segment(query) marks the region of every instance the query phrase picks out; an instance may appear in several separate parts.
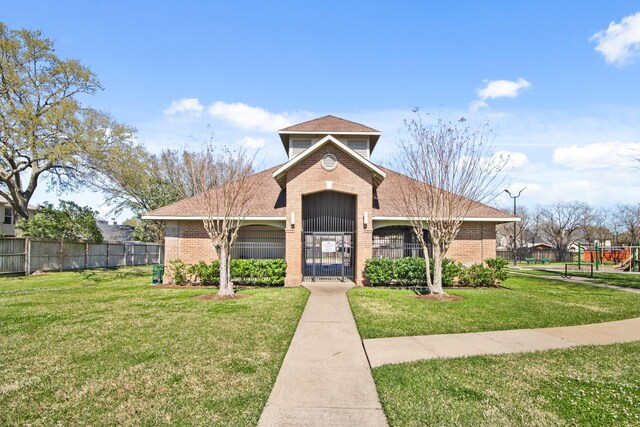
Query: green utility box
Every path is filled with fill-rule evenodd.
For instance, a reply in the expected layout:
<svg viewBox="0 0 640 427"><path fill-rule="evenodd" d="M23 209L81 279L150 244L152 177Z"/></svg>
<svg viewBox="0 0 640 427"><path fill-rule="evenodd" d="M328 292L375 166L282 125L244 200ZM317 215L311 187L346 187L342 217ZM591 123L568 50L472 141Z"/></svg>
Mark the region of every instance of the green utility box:
<svg viewBox="0 0 640 427"><path fill-rule="evenodd" d="M164 264L154 264L152 270L152 284L159 284L163 283L164 268Z"/></svg>

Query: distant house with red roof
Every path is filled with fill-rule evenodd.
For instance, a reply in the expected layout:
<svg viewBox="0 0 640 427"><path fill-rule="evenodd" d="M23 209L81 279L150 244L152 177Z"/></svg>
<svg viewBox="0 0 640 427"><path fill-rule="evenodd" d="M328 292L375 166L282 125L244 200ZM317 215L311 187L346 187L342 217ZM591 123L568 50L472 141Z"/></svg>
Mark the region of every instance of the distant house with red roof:
<svg viewBox="0 0 640 427"><path fill-rule="evenodd" d="M309 280L352 280L359 285L365 284L364 265L367 259L381 257L423 256L406 215L398 206L399 189L412 178L370 162L370 157L382 133L367 126L332 116L326 116L282 129L279 134L288 158L287 162L251 176L257 190L251 204L251 215L245 218L232 254L233 258L284 258L287 262L286 285L293 286ZM165 260L180 259L187 263L213 260L215 255L201 220L202 214L199 210L198 195L150 212L143 218L166 221ZM446 257L468 264L479 263L496 255L496 225L516 219L512 216L484 204L474 203Z"/></svg>

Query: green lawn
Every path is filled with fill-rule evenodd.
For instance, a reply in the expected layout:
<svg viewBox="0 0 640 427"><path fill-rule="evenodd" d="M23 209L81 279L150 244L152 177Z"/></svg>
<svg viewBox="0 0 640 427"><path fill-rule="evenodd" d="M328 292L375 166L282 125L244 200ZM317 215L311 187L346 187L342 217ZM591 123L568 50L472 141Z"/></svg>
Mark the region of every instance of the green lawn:
<svg viewBox="0 0 640 427"><path fill-rule="evenodd" d="M306 288L271 288L241 291L247 298L221 302L193 299L197 295L216 291L199 289L154 289L150 287L150 268L129 268L119 270L79 273L53 273L40 276L0 279L0 425L255 425L270 392L308 296Z"/></svg>
<svg viewBox="0 0 640 427"><path fill-rule="evenodd" d="M594 275L593 279L586 277L578 277L584 274L584 272L580 273L571 273L575 279L587 279L596 283L608 284L618 286L640 289L640 274L623 272L618 273L604 272L598 272L594 270ZM548 276L557 275L559 276L564 275L564 270L561 271L528 269L526 270L519 270L520 272L528 274L539 275L544 275Z"/></svg>
<svg viewBox="0 0 640 427"><path fill-rule="evenodd" d="M395 365L388 365L373 369L373 376L390 426L531 426L579 425L584 426L636 426L640 424L640 342L607 346L596 346L546 352L425 361Z"/></svg>
<svg viewBox="0 0 640 427"><path fill-rule="evenodd" d="M640 295L540 278L514 275L504 282L505 289L447 289L448 293L461 296L464 300L451 302L428 301L414 299L412 291L391 290L371 288L354 288L347 293L361 337L366 338L456 333L572 325L611 321L640 316Z"/></svg>

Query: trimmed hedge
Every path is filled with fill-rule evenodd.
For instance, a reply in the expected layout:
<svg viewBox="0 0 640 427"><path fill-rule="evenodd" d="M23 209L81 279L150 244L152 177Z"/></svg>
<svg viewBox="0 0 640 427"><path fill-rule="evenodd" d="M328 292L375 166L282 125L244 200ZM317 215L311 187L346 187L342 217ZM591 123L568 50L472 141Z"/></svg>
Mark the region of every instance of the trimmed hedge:
<svg viewBox="0 0 640 427"><path fill-rule="evenodd" d="M286 261L283 259L238 259L236 260L231 260L231 273L232 281L236 284L260 285L275 286L283 286L286 273Z"/></svg>
<svg viewBox="0 0 640 427"><path fill-rule="evenodd" d="M235 284L252 285L280 286L284 285L284 280L286 272L286 262L282 259L233 259L231 262L231 279ZM206 286L215 285L219 285L219 274L220 264L217 259L208 264L202 261L196 264L186 267L186 272L193 277L191 282L198 283ZM185 282L180 283L176 280L177 284L185 284Z"/></svg>
<svg viewBox="0 0 640 427"><path fill-rule="evenodd" d="M365 266L365 273L371 285L375 286L384 285L390 285L413 286L426 285L425 258L408 257L398 259L384 258L367 260ZM496 286L507 277L507 273L504 269L508 263L504 258L485 259L486 267L478 263L467 268L460 263L444 258L442 268L442 280L443 286L462 286L481 287ZM431 258L430 269L433 278L433 262Z"/></svg>

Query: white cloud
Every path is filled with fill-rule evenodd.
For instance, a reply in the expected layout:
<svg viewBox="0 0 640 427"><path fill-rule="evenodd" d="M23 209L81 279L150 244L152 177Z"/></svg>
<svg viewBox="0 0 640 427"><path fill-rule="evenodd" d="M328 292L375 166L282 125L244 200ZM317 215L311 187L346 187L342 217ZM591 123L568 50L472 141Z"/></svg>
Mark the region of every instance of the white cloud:
<svg viewBox="0 0 640 427"><path fill-rule="evenodd" d="M237 143L241 146L246 149L248 149L253 150L258 149L264 146L266 142L264 138L254 137L244 137Z"/></svg>
<svg viewBox="0 0 640 427"><path fill-rule="evenodd" d="M614 141L609 142L596 143L585 145L575 145L559 147L554 150L553 155L553 159L554 163L565 166L571 169L576 170L626 168L632 165L634 157L640 155L640 143L625 143Z"/></svg>
<svg viewBox="0 0 640 427"><path fill-rule="evenodd" d="M482 108L489 107L485 100L505 97L510 98L516 98L522 90L531 86L531 83L522 78L518 78L516 81L504 80L485 81L485 87L477 90L478 99L471 102L470 107L471 111L476 111Z"/></svg>
<svg viewBox="0 0 640 427"><path fill-rule="evenodd" d="M183 98L176 100L172 101L168 108L163 111L164 114L172 116L182 114L193 117L200 117L205 107L199 102L198 98Z"/></svg>
<svg viewBox="0 0 640 427"><path fill-rule="evenodd" d="M502 80L486 81L486 85L484 88L477 90L478 97L483 101L496 98L505 97L514 98L518 96L520 91L531 86L531 83L522 78L518 78L516 81Z"/></svg>
<svg viewBox="0 0 640 427"><path fill-rule="evenodd" d="M270 132L274 132L286 127L293 123L291 116L285 113L281 114L276 113L272 113L264 109L247 105L243 103L226 103L219 100L209 107L208 112L212 117L230 122L246 130L252 130Z"/></svg>
<svg viewBox="0 0 640 427"><path fill-rule="evenodd" d="M501 158L503 159L507 159L503 172L529 172L534 170L537 167L531 163L528 158L526 154L519 152L515 152L503 150L502 151L498 151L493 155L497 159Z"/></svg>
<svg viewBox="0 0 640 427"><path fill-rule="evenodd" d="M589 41L597 43L595 50L603 54L606 62L620 66L631 63L640 53L640 11L638 13L624 17L620 23L611 22L607 29L599 31L590 37Z"/></svg>

